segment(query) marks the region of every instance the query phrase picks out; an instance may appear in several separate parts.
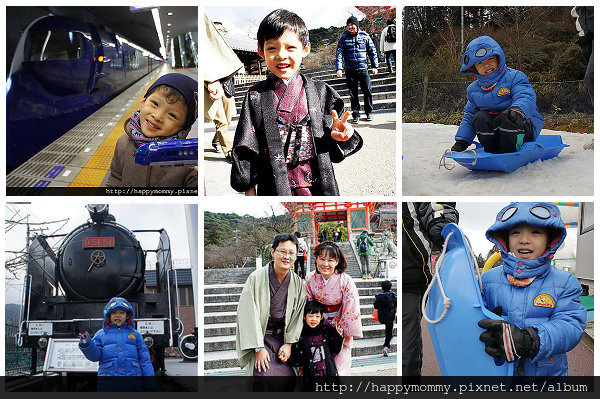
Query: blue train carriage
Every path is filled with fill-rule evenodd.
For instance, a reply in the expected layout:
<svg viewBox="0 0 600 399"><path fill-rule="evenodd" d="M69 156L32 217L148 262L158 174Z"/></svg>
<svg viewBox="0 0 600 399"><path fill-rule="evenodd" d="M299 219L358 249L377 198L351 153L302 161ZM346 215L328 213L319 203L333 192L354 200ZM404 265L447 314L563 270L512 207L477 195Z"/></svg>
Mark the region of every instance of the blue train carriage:
<svg viewBox="0 0 600 399"><path fill-rule="evenodd" d="M198 164L198 138L191 138L193 139L172 140L157 141L141 145L135 155L135 162L142 165L149 166L153 166L157 165L166 167L187 165L192 167Z"/></svg>
<svg viewBox="0 0 600 399"><path fill-rule="evenodd" d="M158 67L164 61L130 42L121 36L100 25L83 23L70 18L58 16L46 16L37 19L25 28L17 45L7 80L7 169L14 169L37 153L97 110L123 90Z"/></svg>

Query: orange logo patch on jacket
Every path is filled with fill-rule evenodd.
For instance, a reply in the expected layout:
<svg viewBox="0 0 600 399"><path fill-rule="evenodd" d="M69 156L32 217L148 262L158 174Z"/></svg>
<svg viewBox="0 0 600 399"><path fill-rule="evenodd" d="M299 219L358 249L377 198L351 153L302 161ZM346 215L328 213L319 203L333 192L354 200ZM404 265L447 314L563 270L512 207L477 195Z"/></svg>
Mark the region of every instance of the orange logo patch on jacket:
<svg viewBox="0 0 600 399"><path fill-rule="evenodd" d="M497 96L501 96L506 95L511 93L510 89L507 87L500 87L497 92Z"/></svg>
<svg viewBox="0 0 600 399"><path fill-rule="evenodd" d="M130 334L126 337L130 339L136 340L136 338L134 334Z"/></svg>
<svg viewBox="0 0 600 399"><path fill-rule="evenodd" d="M555 306L555 300L550 295L546 294L540 294L534 298L533 303L534 306L549 308L554 308Z"/></svg>

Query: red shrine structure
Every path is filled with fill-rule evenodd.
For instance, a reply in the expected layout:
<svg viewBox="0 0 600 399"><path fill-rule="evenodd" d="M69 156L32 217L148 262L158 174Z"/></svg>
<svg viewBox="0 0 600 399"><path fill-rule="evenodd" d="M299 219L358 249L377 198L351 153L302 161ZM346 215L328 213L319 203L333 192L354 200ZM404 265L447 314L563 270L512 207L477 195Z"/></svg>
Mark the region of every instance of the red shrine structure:
<svg viewBox="0 0 600 399"><path fill-rule="evenodd" d="M360 202L311 202L307 203L299 202L283 202L282 204L292 216L298 232L306 237L310 237L311 244L317 244L320 230L320 224L332 222L337 222L338 226L344 226L347 230L347 235L345 241L360 234L365 229L371 231L373 227L380 227L382 219L389 220L388 217L381 216L396 212L397 207L396 203ZM385 228L389 228L391 223L384 223Z"/></svg>

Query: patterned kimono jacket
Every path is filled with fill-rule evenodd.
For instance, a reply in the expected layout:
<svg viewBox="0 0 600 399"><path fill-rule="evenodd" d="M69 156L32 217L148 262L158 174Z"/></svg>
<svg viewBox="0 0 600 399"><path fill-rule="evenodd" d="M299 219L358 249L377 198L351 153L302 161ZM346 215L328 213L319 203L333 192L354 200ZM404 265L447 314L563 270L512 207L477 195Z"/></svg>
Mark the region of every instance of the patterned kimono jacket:
<svg viewBox="0 0 600 399"><path fill-rule="evenodd" d="M241 293L237 311L236 342L236 349L240 367L246 368L248 375L253 375L254 367L255 348L265 347L265 337L269 320L271 316L271 293L269 276L272 269L272 263L253 272L248 278ZM282 338L281 344L286 343L292 344L298 341L303 327L303 312L306 299L306 294L301 279L294 273L290 271L285 309ZM276 362L276 357L271 360Z"/></svg>
<svg viewBox="0 0 600 399"><path fill-rule="evenodd" d="M359 298L358 290L351 277L344 273L339 274L335 271L326 282L323 278L322 275L312 271L306 278L306 290L307 300L316 300L325 305L326 323L335 327L344 337L344 341L342 350L335 358L336 365L340 376L350 376L352 343L353 337L362 338L362 329Z"/></svg>
<svg viewBox="0 0 600 399"><path fill-rule="evenodd" d="M245 97L235 135L232 153L231 187L240 193L256 186L258 195L292 195L286 162L285 141L281 137L274 98L276 80L268 78L251 87ZM364 142L357 132L346 142L335 141L331 136L333 121L331 111L335 109L339 116L343 115L343 101L334 89L325 83L298 73L302 80L308 107L308 129L312 137L315 156L311 166L315 181L311 190L314 195L340 195L335 177L332 163L339 163L346 157L360 150Z"/></svg>

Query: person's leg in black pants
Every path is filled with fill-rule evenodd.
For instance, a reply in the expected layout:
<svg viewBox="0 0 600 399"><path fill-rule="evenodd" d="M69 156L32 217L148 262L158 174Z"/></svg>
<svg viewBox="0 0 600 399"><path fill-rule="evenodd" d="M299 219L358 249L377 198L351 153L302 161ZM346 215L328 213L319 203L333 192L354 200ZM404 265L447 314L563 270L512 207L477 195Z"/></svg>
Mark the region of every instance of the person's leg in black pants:
<svg viewBox="0 0 600 399"><path fill-rule="evenodd" d="M364 69L359 71L359 77L361 90L363 94L364 98L364 110L366 115L370 115L373 110L372 87L368 69Z"/></svg>
<svg viewBox="0 0 600 399"><path fill-rule="evenodd" d="M350 101L350 105L352 113L352 117L355 119L358 119L360 115L360 103L358 95L359 78L358 73L361 71L349 70L345 70L346 78L346 83L349 91Z"/></svg>
<svg viewBox="0 0 600 399"><path fill-rule="evenodd" d="M421 374L423 350L420 319L422 318L421 305L422 294L402 292L402 377L410 377L411 383L419 383Z"/></svg>

